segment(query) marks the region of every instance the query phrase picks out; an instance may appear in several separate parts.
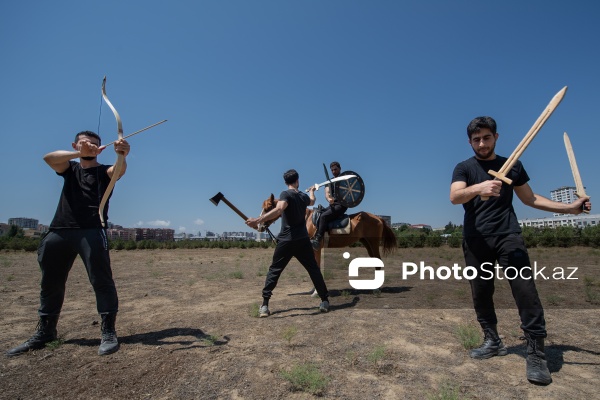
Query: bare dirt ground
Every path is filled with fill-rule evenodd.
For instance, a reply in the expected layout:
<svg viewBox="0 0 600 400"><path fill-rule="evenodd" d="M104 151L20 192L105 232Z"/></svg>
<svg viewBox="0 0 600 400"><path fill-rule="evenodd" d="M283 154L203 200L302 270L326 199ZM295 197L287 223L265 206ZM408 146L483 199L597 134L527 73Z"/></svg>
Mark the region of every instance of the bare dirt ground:
<svg viewBox="0 0 600 400"><path fill-rule="evenodd" d="M223 249L122 251L112 251L113 268L120 299L117 327L121 350L113 355L98 357L99 329L94 296L81 262L76 261L67 284L67 296L57 331L64 343L54 349L47 348L12 358L0 356L0 398L11 399L301 399L310 398L314 395L297 389L282 375L296 366L311 362L328 381L318 394L327 399L420 399L443 395L449 387L463 399L600 399L600 316L593 300L600 290L600 249L530 249L531 260L548 269L578 267L574 280L537 282L544 303L549 334L546 349L554 382L548 386L535 386L525 379L525 350L516 310L506 281L497 282L496 297L500 330L510 354L482 361L470 359L457 336L457 328L476 324L466 280L428 281L400 278L402 262L424 262L431 267L464 263L460 250L446 248L432 249L400 249L385 260L386 283L380 291L355 291L348 284L347 265L340 252L349 250L352 258L366 255L362 249L328 250L325 257L326 276L331 296L331 312L324 314L318 312L319 299L305 294L312 286L304 269L294 260L285 270L271 301L272 316L260 319L252 316L252 305L260 304L262 287L273 249ZM35 253L0 253L0 348L3 352L31 336L37 321L39 273ZM373 274L367 269L364 280Z"/></svg>

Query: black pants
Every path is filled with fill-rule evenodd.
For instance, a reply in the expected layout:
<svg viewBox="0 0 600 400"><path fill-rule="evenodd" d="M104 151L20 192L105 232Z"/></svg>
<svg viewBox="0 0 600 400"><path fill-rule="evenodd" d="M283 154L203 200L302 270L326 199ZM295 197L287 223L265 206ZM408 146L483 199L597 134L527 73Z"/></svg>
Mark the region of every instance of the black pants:
<svg viewBox="0 0 600 400"><path fill-rule="evenodd" d="M104 230L98 229L62 229L49 232L41 242L38 251L38 261L42 273L39 315L59 315L64 301L66 283L68 275L76 257L80 254L95 293L98 314L116 313L118 309L118 298L111 270L107 238Z"/></svg>
<svg viewBox="0 0 600 400"><path fill-rule="evenodd" d="M508 267L514 267L519 273L515 279L507 279L511 288L520 316L522 330L534 336L546 337L546 329L543 309L535 285L531 270L523 267L532 267L522 236L518 233L500 236L468 238L463 239L463 248L466 265L474 267L478 270L477 278L470 281L474 308L476 312L478 321L482 327L498 324L494 306L493 297L495 288L494 283L495 278L487 280L481 278L490 278L490 273L481 270L483 264L484 269L496 273L495 267L497 263L504 270ZM516 273L512 269L507 275L512 278Z"/></svg>
<svg viewBox="0 0 600 400"><path fill-rule="evenodd" d="M344 214L346 212L347 208L338 203L334 203L325 209L322 213L319 220L317 232L317 235L323 236L327 230L329 222L333 221Z"/></svg>
<svg viewBox="0 0 600 400"><path fill-rule="evenodd" d="M311 243L308 238L290 241L279 241L275 249L271 266L270 265L262 294L264 299L270 299L272 292L276 286L280 276L292 257L295 257L303 266L307 270L320 298L324 301L328 299L328 291L325 282L315 258Z"/></svg>

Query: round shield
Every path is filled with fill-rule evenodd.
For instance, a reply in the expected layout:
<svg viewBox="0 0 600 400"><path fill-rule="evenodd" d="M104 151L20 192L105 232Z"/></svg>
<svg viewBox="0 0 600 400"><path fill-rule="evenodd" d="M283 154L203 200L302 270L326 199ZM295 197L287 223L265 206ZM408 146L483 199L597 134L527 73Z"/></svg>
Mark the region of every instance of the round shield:
<svg viewBox="0 0 600 400"><path fill-rule="evenodd" d="M358 173L351 171L345 171L338 176L351 175L355 175L355 177L343 181L335 182L335 198L344 206L350 208L358 206L364 197L365 191L365 186L362 179Z"/></svg>

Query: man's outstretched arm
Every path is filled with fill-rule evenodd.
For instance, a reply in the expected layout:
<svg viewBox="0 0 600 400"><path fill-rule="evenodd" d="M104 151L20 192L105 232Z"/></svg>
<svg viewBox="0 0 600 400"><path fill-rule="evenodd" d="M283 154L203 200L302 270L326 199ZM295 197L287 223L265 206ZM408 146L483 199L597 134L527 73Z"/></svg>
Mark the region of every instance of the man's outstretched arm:
<svg viewBox="0 0 600 400"><path fill-rule="evenodd" d="M528 182L523 185L514 187L514 191L522 202L530 207L546 211L559 213L578 214L582 213L584 208L589 211L591 208L591 202L589 202L589 197L580 198L570 204L553 201L547 198L533 192Z"/></svg>

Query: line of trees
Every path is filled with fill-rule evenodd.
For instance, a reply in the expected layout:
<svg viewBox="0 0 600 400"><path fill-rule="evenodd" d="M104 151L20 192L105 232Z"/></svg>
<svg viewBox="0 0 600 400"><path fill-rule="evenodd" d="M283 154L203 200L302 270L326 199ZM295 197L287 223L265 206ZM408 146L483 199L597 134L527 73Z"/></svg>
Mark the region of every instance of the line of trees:
<svg viewBox="0 0 600 400"><path fill-rule="evenodd" d="M546 227L544 228L522 227L522 232L525 243L528 248L539 247L565 247L582 246L600 248L600 225L581 228L569 226L564 226L553 228ZM457 226L449 223L443 231L433 231L425 229L415 229L405 225L395 232L398 240L398 247L405 248L440 247L443 243L451 247L462 247L462 226Z"/></svg>
<svg viewBox="0 0 600 400"><path fill-rule="evenodd" d="M225 249L232 248L239 248L243 249L248 248L266 248L274 246L270 241L265 242L247 241L220 241L198 240L188 240L165 242L161 242L150 240L135 241L131 240L129 241L118 240L110 242L110 248L115 250L158 249L186 249L209 248L221 248Z"/></svg>
<svg viewBox="0 0 600 400"><path fill-rule="evenodd" d="M114 240L109 242L110 250L133 250L156 249L176 249L180 248L184 249L207 248L266 248L274 246L271 241L264 242L246 241L219 241L197 240L189 240L162 242L152 240L132 241ZM0 236L0 250L13 250L36 251L42 238L26 237L22 229L16 226L12 226L6 235Z"/></svg>
<svg viewBox="0 0 600 400"><path fill-rule="evenodd" d="M523 236L527 247L563 247L582 246L600 248L600 225L581 228L566 226L554 228L541 228L523 227ZM114 250L172 249L219 248L264 248L275 247L271 241L262 242L248 241L226 241L186 240L175 242L161 242L149 240L137 241L131 241L115 240L110 242L110 248ZM410 248L439 247L446 245L457 248L462 246L462 227L449 223L443 231L434 231L426 229L416 229L406 225L395 231L399 248ZM13 225L8 233L0 237L0 250L13 250L36 251L39 245L40 238L25 237L22 229Z"/></svg>

